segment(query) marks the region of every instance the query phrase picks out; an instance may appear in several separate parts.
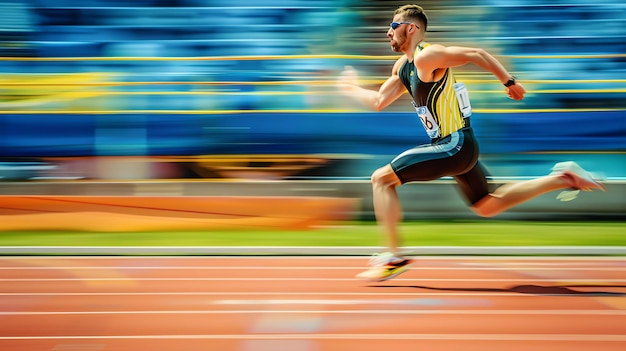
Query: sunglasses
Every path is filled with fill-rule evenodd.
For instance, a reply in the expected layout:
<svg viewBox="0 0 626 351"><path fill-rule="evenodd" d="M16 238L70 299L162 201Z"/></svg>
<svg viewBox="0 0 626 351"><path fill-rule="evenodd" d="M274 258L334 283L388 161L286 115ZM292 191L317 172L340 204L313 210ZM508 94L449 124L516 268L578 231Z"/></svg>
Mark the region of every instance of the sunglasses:
<svg viewBox="0 0 626 351"><path fill-rule="evenodd" d="M396 29L401 25L404 24L412 24L412 22L391 22L390 25L391 29L395 30ZM418 26L415 27L419 28Z"/></svg>

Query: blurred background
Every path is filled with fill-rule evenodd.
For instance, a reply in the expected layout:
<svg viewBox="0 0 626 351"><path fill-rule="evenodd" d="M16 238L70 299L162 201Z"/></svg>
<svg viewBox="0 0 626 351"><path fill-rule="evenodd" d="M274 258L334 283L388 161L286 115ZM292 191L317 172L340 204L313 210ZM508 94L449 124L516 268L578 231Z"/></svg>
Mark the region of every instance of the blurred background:
<svg viewBox="0 0 626 351"><path fill-rule="evenodd" d="M407 2L360 0L237 0L3 0L0 9L0 194L51 193L134 195L137 188L99 188L88 181L166 181L147 193L186 195L302 195L301 187L284 190L289 181L315 182L304 194L360 198L369 204L369 174L403 150L428 140L406 96L382 113L371 112L339 95L334 82L345 65L355 66L363 83L376 89L389 74L397 55L390 50L386 33L394 10ZM496 55L530 92L522 103L508 99L500 83L492 76L469 65L456 70L456 77L468 86L474 109L472 124L481 143L483 160L496 180L522 179L547 174L555 161L574 160L586 168L600 171L611 185L609 193L568 208L577 214L594 212L623 218L626 208L624 180L626 176L626 5L621 0L607 0L597 4L588 0L419 1L429 16L427 41L450 45L479 46ZM534 212L566 212L551 196L551 203L534 202ZM455 194L440 200L459 211L466 211ZM414 191L423 195L442 193L436 182ZM196 181L237 180L214 187ZM280 181L250 185L251 181Z"/></svg>

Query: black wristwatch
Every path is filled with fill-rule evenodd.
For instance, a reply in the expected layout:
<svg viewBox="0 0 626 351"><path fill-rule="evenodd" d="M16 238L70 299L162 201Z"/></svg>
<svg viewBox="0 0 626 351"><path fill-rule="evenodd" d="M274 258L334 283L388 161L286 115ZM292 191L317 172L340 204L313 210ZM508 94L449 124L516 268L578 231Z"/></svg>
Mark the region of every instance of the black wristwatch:
<svg viewBox="0 0 626 351"><path fill-rule="evenodd" d="M515 85L516 81L516 77L515 76L511 76L509 80L505 83L504 84L505 87L509 87L513 85Z"/></svg>

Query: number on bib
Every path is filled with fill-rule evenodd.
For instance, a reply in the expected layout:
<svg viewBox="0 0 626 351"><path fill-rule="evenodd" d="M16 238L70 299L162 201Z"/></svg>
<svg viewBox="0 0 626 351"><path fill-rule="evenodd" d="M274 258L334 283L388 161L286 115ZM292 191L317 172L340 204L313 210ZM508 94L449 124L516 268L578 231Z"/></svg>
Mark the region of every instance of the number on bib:
<svg viewBox="0 0 626 351"><path fill-rule="evenodd" d="M439 137L439 126L432 114L426 106L420 106L418 107L414 105L417 113L423 125L428 136L433 139Z"/></svg>

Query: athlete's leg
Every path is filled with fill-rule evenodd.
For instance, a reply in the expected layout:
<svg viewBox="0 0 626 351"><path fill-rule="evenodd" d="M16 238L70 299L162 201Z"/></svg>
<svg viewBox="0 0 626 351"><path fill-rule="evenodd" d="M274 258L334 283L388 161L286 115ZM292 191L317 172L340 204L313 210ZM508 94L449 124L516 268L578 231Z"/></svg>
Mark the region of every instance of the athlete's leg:
<svg viewBox="0 0 626 351"><path fill-rule="evenodd" d="M452 134L436 143L420 145L405 151L397 156L388 164L378 169L372 174L371 179L373 190L373 202L376 218L382 230L388 250L397 257L401 257L399 250L401 242L398 230L398 224L402 218L402 210L396 189L399 185L410 182L434 180L447 175L459 173L469 165L473 165L476 161L474 144L470 142L468 147L464 147L463 141L474 139L469 129ZM476 200L484 196L488 191L484 191Z"/></svg>
<svg viewBox="0 0 626 351"><path fill-rule="evenodd" d="M398 225L402 216L402 211L396 188L400 185L408 182L433 180L446 175L461 173L469 165L475 162L473 155L473 148L462 149L468 131L455 133L435 143L416 146L398 155L387 165L378 169L372 174L373 200L375 214L385 240L388 252L377 254L370 261L371 268L357 275L358 278L373 281L380 281L392 278L408 270L411 263L410 259L404 258L399 251L400 245L400 235L398 231ZM479 198L489 192L485 191Z"/></svg>
<svg viewBox="0 0 626 351"><path fill-rule="evenodd" d="M373 173L371 178L373 190L373 199L375 215L383 235L388 251L381 254L375 254L370 261L370 269L357 274L357 278L372 281L383 281L394 277L408 270L412 260L403 257L398 251L400 240L398 230L398 224L402 216L402 212L396 189L402 183L390 165L389 164L378 169Z"/></svg>
<svg viewBox="0 0 626 351"><path fill-rule="evenodd" d="M470 207L475 213L483 217L492 217L513 207L545 193L556 190L568 188L567 183L558 176L546 176L531 180L505 184L498 188L493 193L489 194Z"/></svg>
<svg viewBox="0 0 626 351"><path fill-rule="evenodd" d="M402 216L402 211L396 188L402 183L389 164L378 169L372 174L371 179L373 190L373 202L375 215L383 233L389 252L398 256L398 249L400 245L400 240L398 230L398 224Z"/></svg>
<svg viewBox="0 0 626 351"><path fill-rule="evenodd" d="M492 217L512 207L548 192L564 189L576 189L586 191L590 191L596 189L605 190L605 186L595 179L592 174L586 171L574 162L563 162L555 165L551 174L536 179L507 184L500 187L492 193L485 196L471 206L472 210L479 215L485 217Z"/></svg>

